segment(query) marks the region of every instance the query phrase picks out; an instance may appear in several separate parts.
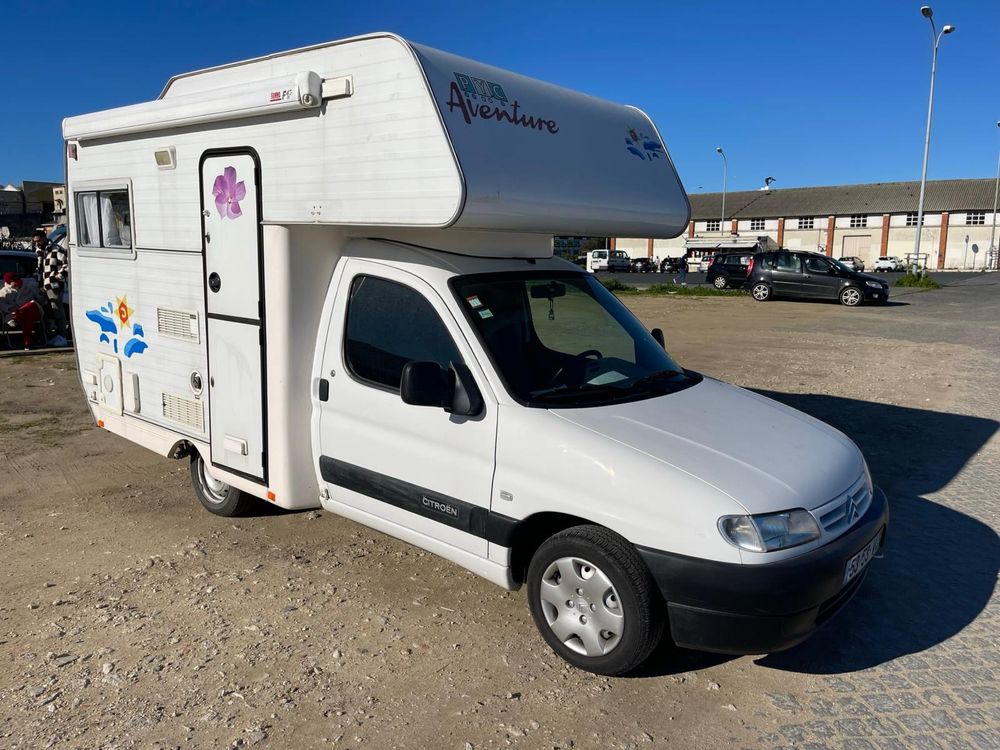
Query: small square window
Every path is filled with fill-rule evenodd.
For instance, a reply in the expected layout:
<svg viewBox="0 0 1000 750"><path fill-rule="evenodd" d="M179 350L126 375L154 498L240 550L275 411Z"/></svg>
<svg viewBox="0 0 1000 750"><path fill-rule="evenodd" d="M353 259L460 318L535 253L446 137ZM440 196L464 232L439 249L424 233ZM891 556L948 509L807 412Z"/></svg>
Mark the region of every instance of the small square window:
<svg viewBox="0 0 1000 750"><path fill-rule="evenodd" d="M850 228L863 228L867 227L867 215L852 215L850 218Z"/></svg>
<svg viewBox="0 0 1000 750"><path fill-rule="evenodd" d="M814 229L814 217L800 217L798 221L798 229Z"/></svg>
<svg viewBox="0 0 1000 750"><path fill-rule="evenodd" d="M906 215L906 221L905 225L908 227L914 227L918 226L918 212L908 212Z"/></svg>
<svg viewBox="0 0 1000 750"><path fill-rule="evenodd" d="M765 228L765 219L750 219L750 231L763 231Z"/></svg>
<svg viewBox="0 0 1000 750"><path fill-rule="evenodd" d="M966 224L980 226L985 225L985 211L981 212L969 212L966 216Z"/></svg>
<svg viewBox="0 0 1000 750"><path fill-rule="evenodd" d="M721 230L721 220L708 220L706 223L706 231L711 232L717 232Z"/></svg>
<svg viewBox="0 0 1000 750"><path fill-rule="evenodd" d="M75 193L77 243L82 248L92 248L120 253L131 250L133 245L131 214L128 189L99 189Z"/></svg>

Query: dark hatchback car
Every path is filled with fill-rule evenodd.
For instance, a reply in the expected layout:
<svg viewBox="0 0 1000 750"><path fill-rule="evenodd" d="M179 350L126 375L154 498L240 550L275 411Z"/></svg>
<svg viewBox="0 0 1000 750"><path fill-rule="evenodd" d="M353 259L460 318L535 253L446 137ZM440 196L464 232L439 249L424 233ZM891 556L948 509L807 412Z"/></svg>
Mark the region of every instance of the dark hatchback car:
<svg viewBox="0 0 1000 750"><path fill-rule="evenodd" d="M712 284L719 289L742 287L746 281L750 262L753 255L747 252L734 252L732 253L718 253L712 258L706 274L706 282Z"/></svg>
<svg viewBox="0 0 1000 750"><path fill-rule="evenodd" d="M630 271L634 273L652 273L656 272L656 264L652 258L644 257L637 258L632 258L630 264Z"/></svg>
<svg viewBox="0 0 1000 750"><path fill-rule="evenodd" d="M756 254L752 258L745 286L757 301L766 301L776 296L838 300L845 306L855 306L864 301L884 303L889 299L889 285L878 277L857 272L839 262L818 253L804 252L776 251Z"/></svg>

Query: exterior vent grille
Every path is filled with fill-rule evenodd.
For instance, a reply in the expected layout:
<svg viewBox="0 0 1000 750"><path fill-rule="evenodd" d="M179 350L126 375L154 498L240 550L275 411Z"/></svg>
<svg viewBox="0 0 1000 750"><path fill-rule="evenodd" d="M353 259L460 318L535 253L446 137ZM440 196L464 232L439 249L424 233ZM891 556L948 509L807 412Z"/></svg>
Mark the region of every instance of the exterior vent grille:
<svg viewBox="0 0 1000 750"><path fill-rule="evenodd" d="M157 308L157 327L160 335L196 343L200 342L198 315L192 312Z"/></svg>
<svg viewBox="0 0 1000 750"><path fill-rule="evenodd" d="M171 394L162 393L162 407L164 419L192 428L200 433L204 432L204 416L203 405L201 401L191 399Z"/></svg>

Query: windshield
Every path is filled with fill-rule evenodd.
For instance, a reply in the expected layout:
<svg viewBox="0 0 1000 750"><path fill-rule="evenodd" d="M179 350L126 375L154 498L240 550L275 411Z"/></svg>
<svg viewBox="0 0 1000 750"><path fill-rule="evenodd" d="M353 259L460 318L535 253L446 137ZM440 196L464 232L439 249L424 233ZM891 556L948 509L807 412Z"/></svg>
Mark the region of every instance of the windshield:
<svg viewBox="0 0 1000 750"><path fill-rule="evenodd" d="M589 273L531 271L461 276L449 282L471 324L513 397L529 407L571 407L590 406L649 398L684 389L700 381L700 376L683 370L672 360L629 310Z"/></svg>

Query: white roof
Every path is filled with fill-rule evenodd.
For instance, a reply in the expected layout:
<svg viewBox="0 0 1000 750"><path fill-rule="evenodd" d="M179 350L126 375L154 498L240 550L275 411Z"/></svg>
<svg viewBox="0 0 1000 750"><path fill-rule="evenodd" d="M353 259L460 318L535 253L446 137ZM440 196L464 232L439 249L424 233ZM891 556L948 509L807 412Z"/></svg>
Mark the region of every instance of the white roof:
<svg viewBox="0 0 1000 750"><path fill-rule="evenodd" d="M391 34L376 34L281 53L173 77L158 100L64 120L64 138L81 142L78 170L86 163L89 151L121 140L137 154L146 138L150 148L175 145L179 171L189 153L228 146L252 146L261 158L264 221L384 226L436 227L549 234L674 237L686 227L691 208L658 129L643 112L403 40Z"/></svg>

